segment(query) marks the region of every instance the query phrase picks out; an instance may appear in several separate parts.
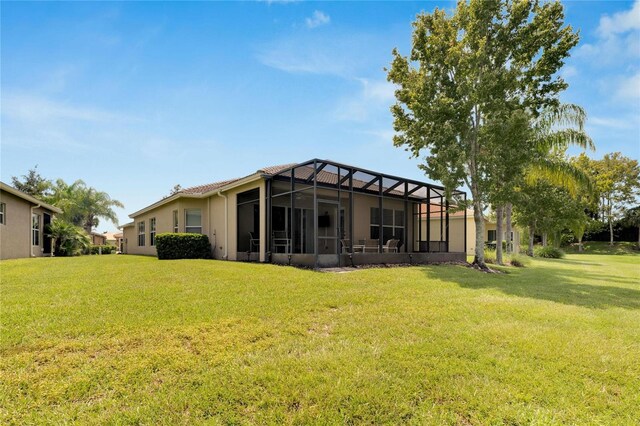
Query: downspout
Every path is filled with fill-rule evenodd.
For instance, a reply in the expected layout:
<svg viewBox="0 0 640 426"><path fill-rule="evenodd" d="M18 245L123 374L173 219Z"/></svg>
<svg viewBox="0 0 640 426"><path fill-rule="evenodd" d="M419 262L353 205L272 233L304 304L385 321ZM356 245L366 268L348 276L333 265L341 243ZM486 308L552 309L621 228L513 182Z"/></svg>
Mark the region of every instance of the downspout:
<svg viewBox="0 0 640 426"><path fill-rule="evenodd" d="M216 195L220 196L220 197L224 198L225 202L224 216L225 228L225 242L223 260L228 260L228 199L226 195L223 195L221 191L218 191Z"/></svg>
<svg viewBox="0 0 640 426"><path fill-rule="evenodd" d="M33 210L41 207L41 204L37 204L36 206L32 206L30 209L32 223L31 232L29 232L29 237L30 255L31 257L35 257L33 250Z"/></svg>

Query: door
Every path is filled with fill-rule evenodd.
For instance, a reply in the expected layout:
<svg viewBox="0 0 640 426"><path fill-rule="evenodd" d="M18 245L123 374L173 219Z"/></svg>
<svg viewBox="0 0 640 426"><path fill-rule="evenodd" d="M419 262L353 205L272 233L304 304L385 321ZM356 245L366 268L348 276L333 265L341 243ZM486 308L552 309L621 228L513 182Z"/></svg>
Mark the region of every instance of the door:
<svg viewBox="0 0 640 426"><path fill-rule="evenodd" d="M52 252L52 240L49 227L51 223L51 215L44 212L43 217L43 253L46 255L50 255Z"/></svg>
<svg viewBox="0 0 640 426"><path fill-rule="evenodd" d="M318 200L317 205L318 225L317 246L318 260L319 266L323 266L338 265L339 243L339 230L340 220L338 210L338 203L330 201Z"/></svg>

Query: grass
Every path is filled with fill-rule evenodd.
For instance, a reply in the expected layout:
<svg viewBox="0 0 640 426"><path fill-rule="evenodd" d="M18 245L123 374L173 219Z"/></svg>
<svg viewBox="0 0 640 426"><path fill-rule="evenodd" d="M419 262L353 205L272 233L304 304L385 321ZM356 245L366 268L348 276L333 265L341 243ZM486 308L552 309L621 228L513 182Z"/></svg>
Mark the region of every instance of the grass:
<svg viewBox="0 0 640 426"><path fill-rule="evenodd" d="M29 259L1 262L0 424L78 423L141 424L400 424L636 424L640 414L640 256L573 255L561 260L534 259L527 268L501 268L505 274L486 274L457 265L361 270L345 274L321 273L278 266L202 260L166 261L134 256Z"/></svg>
<svg viewBox="0 0 640 426"><path fill-rule="evenodd" d="M613 247L607 242L593 242L589 241L583 243L583 247L584 251L580 254L604 254L617 255L640 254L640 252L637 248L637 243L629 242L614 242ZM562 249L569 253L579 253L577 243Z"/></svg>

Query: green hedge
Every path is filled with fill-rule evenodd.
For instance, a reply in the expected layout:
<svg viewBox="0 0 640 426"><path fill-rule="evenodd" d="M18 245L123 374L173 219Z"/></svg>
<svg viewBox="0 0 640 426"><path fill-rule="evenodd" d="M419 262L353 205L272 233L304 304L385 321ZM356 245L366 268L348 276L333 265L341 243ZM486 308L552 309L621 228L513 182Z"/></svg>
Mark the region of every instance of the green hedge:
<svg viewBox="0 0 640 426"><path fill-rule="evenodd" d="M156 235L155 242L158 259L207 259L211 258L211 245L206 235L190 233L162 233Z"/></svg>
<svg viewBox="0 0 640 426"><path fill-rule="evenodd" d="M562 250L551 246L545 247L536 247L534 250L534 257L553 258L557 259L562 258L566 255Z"/></svg>
<svg viewBox="0 0 640 426"><path fill-rule="evenodd" d="M112 245L90 245L89 248L89 253L93 255L100 254L100 253L105 254L109 254L114 253L117 251L117 247Z"/></svg>

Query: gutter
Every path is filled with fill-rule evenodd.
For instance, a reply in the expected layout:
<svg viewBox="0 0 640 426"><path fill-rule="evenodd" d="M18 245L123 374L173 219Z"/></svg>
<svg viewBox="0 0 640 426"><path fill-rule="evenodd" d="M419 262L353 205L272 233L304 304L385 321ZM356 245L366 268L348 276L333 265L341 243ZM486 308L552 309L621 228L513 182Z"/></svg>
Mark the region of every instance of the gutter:
<svg viewBox="0 0 640 426"><path fill-rule="evenodd" d="M33 224L32 222L31 231L29 234L29 238L30 254L31 257L36 257L33 252ZM36 206L32 206L30 209L31 217L33 223L33 213L34 215L33 209L42 207L41 206L41 204L37 204ZM42 234L42 230L39 230L40 234L41 236Z"/></svg>
<svg viewBox="0 0 640 426"><path fill-rule="evenodd" d="M224 198L225 202L224 219L225 227L225 240L224 251L223 260L228 260L228 197L225 195L223 195L221 190L220 190L215 194L217 195L223 198Z"/></svg>

